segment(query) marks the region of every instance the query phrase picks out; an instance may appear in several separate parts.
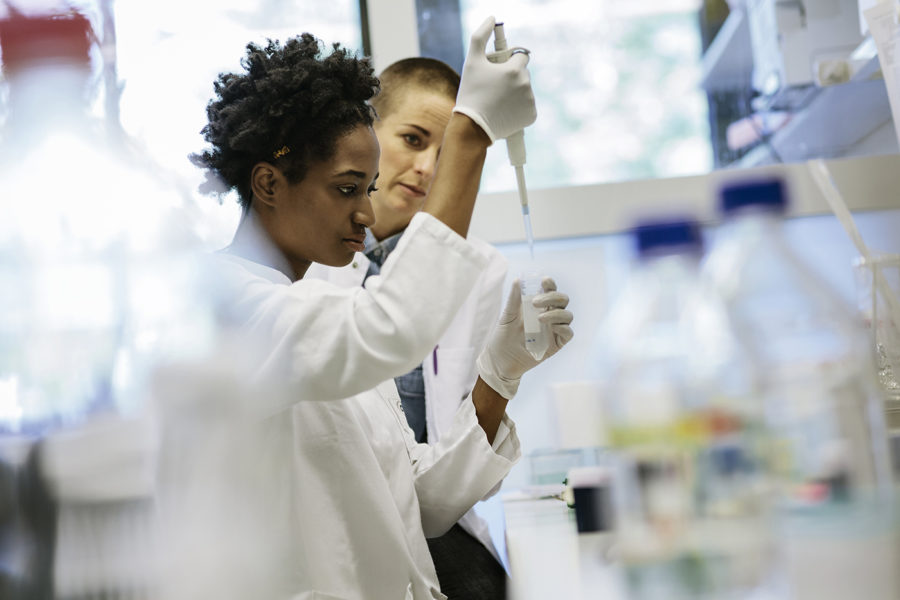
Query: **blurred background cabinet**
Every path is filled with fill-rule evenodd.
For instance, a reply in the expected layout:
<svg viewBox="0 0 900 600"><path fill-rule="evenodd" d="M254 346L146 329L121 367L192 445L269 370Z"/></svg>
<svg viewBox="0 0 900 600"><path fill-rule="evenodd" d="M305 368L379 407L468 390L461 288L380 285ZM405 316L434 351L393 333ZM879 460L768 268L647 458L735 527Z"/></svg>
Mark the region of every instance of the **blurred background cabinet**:
<svg viewBox="0 0 900 600"><path fill-rule="evenodd" d="M701 86L706 90L710 107L710 127L716 167L747 166L799 161L814 157L837 158L898 152L887 92L874 45L861 11L873 2L855 0L705 0L700 12L703 52Z"/></svg>

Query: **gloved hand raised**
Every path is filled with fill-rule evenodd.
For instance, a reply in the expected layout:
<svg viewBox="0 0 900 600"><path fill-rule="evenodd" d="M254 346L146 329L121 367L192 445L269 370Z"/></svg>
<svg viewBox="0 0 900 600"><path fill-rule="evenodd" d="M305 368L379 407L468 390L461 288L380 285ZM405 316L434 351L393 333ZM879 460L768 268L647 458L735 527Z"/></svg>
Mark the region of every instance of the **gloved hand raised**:
<svg viewBox="0 0 900 600"><path fill-rule="evenodd" d="M465 114L481 127L492 141L503 139L533 123L536 118L536 108L527 65L529 56L523 52L515 53L505 62L492 63L487 59L486 46L495 25L495 17L489 17L472 35L462 74L454 112Z"/></svg>
<svg viewBox="0 0 900 600"><path fill-rule="evenodd" d="M482 380L506 399L510 399L515 395L522 375L559 351L574 335L570 325L574 315L565 309L569 300L567 295L557 291L554 279L546 278L541 282L544 292L533 297L534 306L545 310L539 314L539 320L549 334L549 346L543 357L537 361L526 348L525 343L521 287L519 279L513 282L507 303L489 340L475 363Z"/></svg>

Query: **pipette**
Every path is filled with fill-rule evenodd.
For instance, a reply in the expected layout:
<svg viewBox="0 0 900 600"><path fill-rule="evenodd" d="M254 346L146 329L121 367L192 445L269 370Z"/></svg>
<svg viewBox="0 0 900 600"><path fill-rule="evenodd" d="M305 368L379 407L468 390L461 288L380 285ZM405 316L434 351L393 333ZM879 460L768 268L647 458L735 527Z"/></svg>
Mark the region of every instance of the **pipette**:
<svg viewBox="0 0 900 600"><path fill-rule="evenodd" d="M526 348L536 360L541 360L549 346L548 332L539 319L540 310L533 303L534 296L542 292L542 278L536 266L532 265L530 269L520 275L522 299L525 343ZM532 261L534 261L533 238L524 172L524 165L526 161L526 154L524 140L524 130L520 130L507 138L507 148L510 164L515 168L517 185L527 240ZM508 48L503 23L496 23L494 27L494 52L488 56L489 60L496 62L506 62L514 53L529 52L522 48Z"/></svg>
<svg viewBox="0 0 900 600"><path fill-rule="evenodd" d="M506 138L507 148L510 163L515 169L518 191L523 217L527 242L532 260L534 259L533 238L524 172L524 165L526 161L526 153L524 141L524 130L520 130ZM505 62L515 53L528 51L521 48L508 48L502 21L494 25L494 46L495 52L488 56L489 60L496 62Z"/></svg>

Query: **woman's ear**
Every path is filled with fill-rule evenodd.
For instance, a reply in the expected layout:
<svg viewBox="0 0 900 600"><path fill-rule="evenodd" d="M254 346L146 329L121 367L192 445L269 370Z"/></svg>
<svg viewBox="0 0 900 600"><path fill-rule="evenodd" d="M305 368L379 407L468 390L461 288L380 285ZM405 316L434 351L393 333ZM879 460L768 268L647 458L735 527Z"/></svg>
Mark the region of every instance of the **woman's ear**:
<svg viewBox="0 0 900 600"><path fill-rule="evenodd" d="M277 193L284 183L284 177L280 170L268 163L264 162L260 162L255 165L251 172L251 190L255 199L259 201L262 205L272 208L277 204Z"/></svg>

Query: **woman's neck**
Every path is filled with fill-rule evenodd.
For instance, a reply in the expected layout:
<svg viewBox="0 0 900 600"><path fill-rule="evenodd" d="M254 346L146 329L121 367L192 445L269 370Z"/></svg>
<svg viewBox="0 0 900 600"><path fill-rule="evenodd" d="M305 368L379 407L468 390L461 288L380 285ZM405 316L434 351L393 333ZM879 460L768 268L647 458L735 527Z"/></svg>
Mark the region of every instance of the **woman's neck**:
<svg viewBox="0 0 900 600"><path fill-rule="evenodd" d="M299 280L305 273L297 273L288 260L273 242L256 211L252 208L244 211L232 241L223 251L277 270L293 281Z"/></svg>

